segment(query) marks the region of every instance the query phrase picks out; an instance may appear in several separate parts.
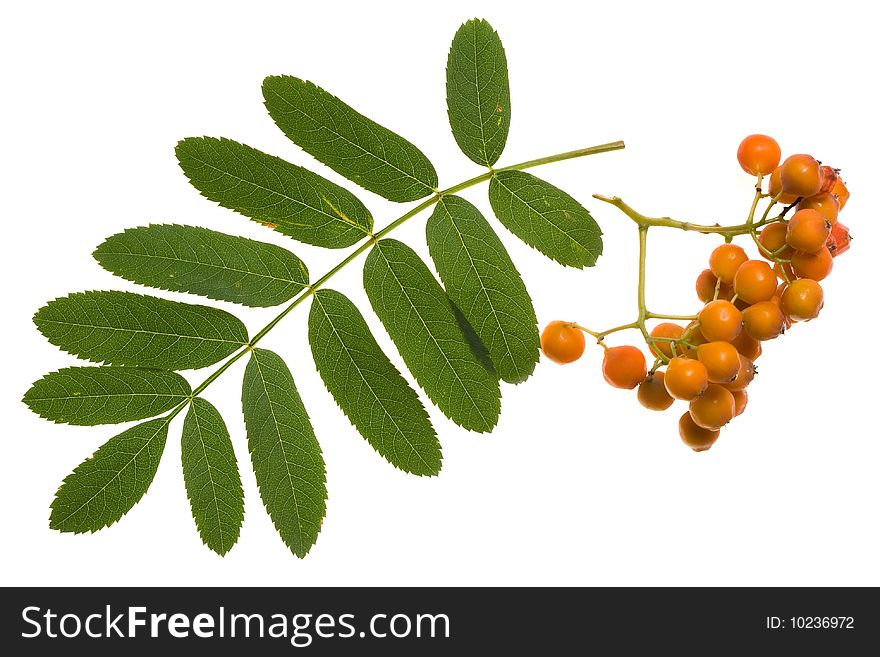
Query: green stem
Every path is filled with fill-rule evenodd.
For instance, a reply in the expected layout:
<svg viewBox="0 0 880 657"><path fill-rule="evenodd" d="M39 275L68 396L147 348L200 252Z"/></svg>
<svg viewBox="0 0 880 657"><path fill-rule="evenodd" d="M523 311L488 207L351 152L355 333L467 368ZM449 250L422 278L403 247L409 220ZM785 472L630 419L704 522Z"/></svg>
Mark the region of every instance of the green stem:
<svg viewBox="0 0 880 657"><path fill-rule="evenodd" d="M683 315L667 314L655 313L648 311L646 314L646 319L680 320L685 321L690 321L696 319L696 315Z"/></svg>
<svg viewBox="0 0 880 657"><path fill-rule="evenodd" d="M625 145L622 140L539 158L488 171L438 192L393 221L375 234L369 236L335 266L309 286L265 326L250 339L247 345L227 359L199 385L195 388L187 400L172 410L168 417L169 420L181 412L191 400L202 392L236 362L249 352L278 324L303 301L313 295L341 270L360 256L379 240L416 215L439 202L443 196L453 194L489 180L499 171L519 171L561 161L623 149Z"/></svg>
<svg viewBox="0 0 880 657"><path fill-rule="evenodd" d="M707 225L675 220L669 217L649 217L638 212L631 207L618 197L610 197L597 194L592 197L616 207L641 227L650 227L654 226L676 228L682 230L710 234L718 234L726 236L734 236L748 233L753 227L757 228L771 221L766 219L756 222L725 226L719 224Z"/></svg>
<svg viewBox="0 0 880 657"><path fill-rule="evenodd" d="M639 224L639 259L638 282L637 294L638 302L638 326L646 340L650 342L650 336L645 324L648 314L646 303L646 263L648 226Z"/></svg>

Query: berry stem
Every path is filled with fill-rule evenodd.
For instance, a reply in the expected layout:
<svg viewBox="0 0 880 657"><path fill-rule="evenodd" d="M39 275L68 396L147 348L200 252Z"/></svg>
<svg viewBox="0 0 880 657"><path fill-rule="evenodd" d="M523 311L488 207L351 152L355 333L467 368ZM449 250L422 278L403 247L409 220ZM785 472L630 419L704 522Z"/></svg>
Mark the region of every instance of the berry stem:
<svg viewBox="0 0 880 657"><path fill-rule="evenodd" d="M746 234L754 227L760 227L774 220L763 219L751 224L747 223L725 226L719 224L707 225L681 221L666 217L649 217L636 211L619 197L611 197L597 194L592 197L616 207L641 227L653 227L653 226L674 228L686 231L708 234L718 234L726 236L734 236Z"/></svg>

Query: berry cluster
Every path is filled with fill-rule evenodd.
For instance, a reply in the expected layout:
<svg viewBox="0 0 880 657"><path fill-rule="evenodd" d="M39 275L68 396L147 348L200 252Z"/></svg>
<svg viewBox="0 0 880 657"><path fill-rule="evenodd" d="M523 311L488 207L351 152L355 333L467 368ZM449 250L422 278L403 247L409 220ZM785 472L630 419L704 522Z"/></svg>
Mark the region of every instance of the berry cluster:
<svg viewBox="0 0 880 657"><path fill-rule="evenodd" d="M742 141L737 154L741 168L757 178L755 199L746 224L728 227L695 227L724 237L726 241L711 252L707 268L696 277L696 293L703 306L696 315L680 317L692 320L686 325L665 321L647 330L646 319L672 317L647 312L641 288L637 321L599 333L572 322L551 321L542 333L541 346L546 356L557 363L572 363L585 352L585 333L595 337L604 350L602 369L605 380L615 388L636 389L639 402L650 410L667 410L678 399L690 405L679 421L679 434L684 443L696 451L708 450L719 437L721 428L745 410L748 400L746 389L756 375L755 360L762 354L762 343L776 338L795 323L816 319L825 300L820 282L830 274L834 259L850 247L850 231L837 220L850 195L837 170L822 164L807 154L790 155L780 166L781 149L775 140L765 135L751 135ZM608 334L628 328L640 329L655 360L650 371L643 351L632 345L607 347L603 340ZM652 226L685 227L681 222L643 217L618 200L611 198L638 223L641 232ZM761 257L752 259L742 247L731 242L736 235L750 235ZM761 199L770 199L762 218L756 221L755 211ZM773 218L770 211L778 204L785 207ZM644 237L639 268L644 274ZM762 191L764 177L769 176L768 192Z"/></svg>

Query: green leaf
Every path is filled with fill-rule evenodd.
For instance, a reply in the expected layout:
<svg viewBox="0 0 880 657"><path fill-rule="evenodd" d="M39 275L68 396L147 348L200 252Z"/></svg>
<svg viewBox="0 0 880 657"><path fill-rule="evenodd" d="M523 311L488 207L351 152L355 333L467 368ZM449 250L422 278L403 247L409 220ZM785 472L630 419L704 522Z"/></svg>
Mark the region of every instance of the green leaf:
<svg viewBox="0 0 880 657"><path fill-rule="evenodd" d="M477 208L460 197L446 196L437 205L426 226L427 241L431 255L447 293L471 325L488 350L492 362L501 378L510 383L522 382L530 376L539 358L539 340L536 317L532 302L520 275L500 240Z"/></svg>
<svg viewBox="0 0 880 657"><path fill-rule="evenodd" d="M318 160L338 173L368 190L392 201L403 202L418 200L435 192L438 182L436 171L425 155L409 141L367 118L339 99L312 83L290 76L269 76L263 82L263 93L266 107L278 127L295 143Z"/></svg>
<svg viewBox="0 0 880 657"><path fill-rule="evenodd" d="M51 506L50 527L63 532L83 533L89 531L93 532L115 523L143 497L154 478L167 438L169 419L157 418L132 427L112 438L78 466L62 483Z"/></svg>
<svg viewBox="0 0 880 657"><path fill-rule="evenodd" d="M263 502L283 541L296 556L304 557L316 541L326 509L325 467L321 449L314 434L309 418L290 373L283 360L273 352L255 348L245 370L242 396L244 416L253 466Z"/></svg>
<svg viewBox="0 0 880 657"><path fill-rule="evenodd" d="M510 123L510 95L506 56L499 36L486 20L472 19L463 24L456 33L448 55L446 88L448 116L454 137L462 151L477 164L490 167L498 160L505 146Z"/></svg>
<svg viewBox="0 0 880 657"><path fill-rule="evenodd" d="M51 343L74 355L90 361L118 365L131 365L173 370L197 369L215 363L246 344L248 340L246 328L236 317L220 309L171 301L155 297L119 291L92 291L72 294L51 301L34 315L35 325Z"/></svg>
<svg viewBox="0 0 880 657"><path fill-rule="evenodd" d="M178 374L162 370L110 366L106 367L68 367L48 374L33 384L22 400L38 415L53 422L80 425L114 424L154 417L185 401L191 391L188 382Z"/></svg>
<svg viewBox="0 0 880 657"><path fill-rule="evenodd" d="M308 272L304 263L292 253L278 246L193 226L171 225L151 225L126 230L110 237L95 250L94 257L107 270L129 281L165 290L185 292L255 307L266 307L281 304L299 293L308 283Z"/></svg>
<svg viewBox="0 0 880 657"><path fill-rule="evenodd" d="M214 406L205 400L197 397L193 401L184 420L182 436L182 463L185 485L196 525L203 542L211 549L221 555L226 554L234 545L238 539L244 514L243 490L233 446L224 421Z"/></svg>
<svg viewBox="0 0 880 657"><path fill-rule="evenodd" d="M571 196L547 182L527 173L518 171L497 171L491 180L489 188L489 199L497 218L516 236L548 257L564 265L579 268L594 265L602 252L601 230L588 211Z"/></svg>
<svg viewBox="0 0 880 657"><path fill-rule="evenodd" d="M434 475L439 472L442 460L440 446L428 415L416 394L378 345L359 310L347 297L333 290L321 290L315 295L309 318L309 339L315 363L326 386L347 416L372 446L393 465L407 472L419 475Z"/></svg>
<svg viewBox="0 0 880 657"><path fill-rule="evenodd" d="M411 372L430 398L446 416L465 428L480 432L488 432L496 425L500 410L500 392L497 377L479 362L463 335L446 294L424 263L414 251L399 241L388 239L378 242L367 257L364 270L364 285L373 308L385 327Z"/></svg>
<svg viewBox="0 0 880 657"><path fill-rule="evenodd" d="M177 144L176 153L179 164L194 187L205 197L299 241L327 248L342 248L350 246L370 234L373 224L372 216L360 200L347 190L308 170L229 139L203 138L186 138Z"/></svg>

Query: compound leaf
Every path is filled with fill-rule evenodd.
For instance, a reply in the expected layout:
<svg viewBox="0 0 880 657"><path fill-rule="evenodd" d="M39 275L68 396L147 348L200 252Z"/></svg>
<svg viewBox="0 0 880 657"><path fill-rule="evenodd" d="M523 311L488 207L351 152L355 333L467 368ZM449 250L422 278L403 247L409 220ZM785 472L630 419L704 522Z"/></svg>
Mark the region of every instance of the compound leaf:
<svg viewBox="0 0 880 657"><path fill-rule="evenodd" d="M539 341L536 317L532 302L520 275L499 238L477 208L460 197L446 196L437 205L426 226L427 241L432 258L448 295L461 311L488 350L492 362L501 378L510 383L520 383L530 376L539 358Z"/></svg>
<svg viewBox="0 0 880 657"><path fill-rule="evenodd" d="M92 291L72 294L51 301L34 315L35 325L51 343L74 355L87 360L116 365L130 365L173 370L196 369L210 365L229 355L248 342L246 327L236 317L220 309L183 303L121 291Z"/></svg>
<svg viewBox="0 0 880 657"><path fill-rule="evenodd" d="M229 433L221 416L214 406L204 399L195 397L184 420L182 435L182 465L185 484L194 520L203 542L210 548L222 556L232 548L238 539L244 515L243 492L238 466Z"/></svg>
<svg viewBox="0 0 880 657"><path fill-rule="evenodd" d="M497 377L480 362L465 339L446 294L424 263L411 248L396 240L386 239L378 242L367 257L364 269L364 285L373 308L385 327L411 372L433 402L453 421L470 430L487 433L496 425L500 409L500 391Z"/></svg>
<svg viewBox="0 0 880 657"><path fill-rule="evenodd" d="M581 268L594 265L602 252L601 230L588 211L571 196L547 182L527 173L518 171L497 171L491 180L489 188L489 199L494 212L503 225L523 241L548 257L566 266Z"/></svg>
<svg viewBox="0 0 880 657"><path fill-rule="evenodd" d="M303 262L291 252L275 245L198 227L168 224L132 228L110 237L96 249L93 255L103 268L127 280L160 289L190 293L254 307L274 306L289 300L308 284L308 271Z"/></svg>
<svg viewBox="0 0 880 657"><path fill-rule="evenodd" d="M321 290L316 293L309 317L309 339L315 363L327 388L358 430L376 450L392 464L404 471L419 475L436 475L441 467L441 449L428 415L416 394L378 345L359 310L347 297L333 290Z"/></svg>
<svg viewBox="0 0 880 657"><path fill-rule="evenodd" d="M341 248L350 246L371 233L373 223L372 216L359 199L347 190L308 170L232 140L202 137L184 139L177 144L176 153L179 164L194 187L205 197L299 241L327 248Z"/></svg>
<svg viewBox="0 0 880 657"><path fill-rule="evenodd" d="M472 19L463 24L456 33L448 55L446 74L447 111L454 138L463 152L475 163L489 167L497 161L505 146L510 123L510 96L506 56L499 36L486 20Z"/></svg>
<svg viewBox="0 0 880 657"><path fill-rule="evenodd" d="M291 76L270 76L263 81L263 93L266 107L278 127L295 143L318 160L343 176L363 187L392 201L403 202L417 200L433 193L438 185L437 173L430 161L415 145L364 116L342 101L314 84Z"/></svg>
<svg viewBox="0 0 880 657"><path fill-rule="evenodd" d="M263 502L283 541L296 556L304 557L316 541L326 509L326 485L324 460L307 413L290 372L283 360L273 352L262 349L254 349L245 371L242 396L244 416L252 462Z"/></svg>
<svg viewBox="0 0 880 657"><path fill-rule="evenodd" d="M191 391L188 382L179 374L162 370L127 367L106 366L102 367L68 367L48 374L33 384L22 400L38 415L53 422L92 426L102 424L114 424L154 417L185 401Z"/></svg>
<svg viewBox="0 0 880 657"><path fill-rule="evenodd" d="M62 483L51 506L50 527L63 532L80 533L99 530L116 522L140 500L148 489L155 475L167 438L169 419L157 418L132 427L112 438L78 466Z"/></svg>

